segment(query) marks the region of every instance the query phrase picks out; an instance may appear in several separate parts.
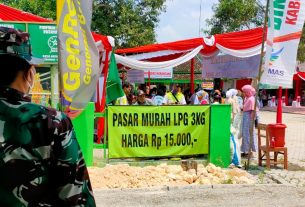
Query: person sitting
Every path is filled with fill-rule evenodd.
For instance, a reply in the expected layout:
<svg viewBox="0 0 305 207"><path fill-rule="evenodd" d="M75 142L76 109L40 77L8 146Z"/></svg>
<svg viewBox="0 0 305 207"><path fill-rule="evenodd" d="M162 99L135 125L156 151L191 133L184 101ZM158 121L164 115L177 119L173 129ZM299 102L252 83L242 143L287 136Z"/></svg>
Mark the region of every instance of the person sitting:
<svg viewBox="0 0 305 207"><path fill-rule="evenodd" d="M163 103L163 104L167 105L171 105L175 104L180 105L186 105L186 101L184 96L181 91L182 91L182 89L181 85L177 84L174 84L172 88L172 91L167 93L164 98Z"/></svg>
<svg viewBox="0 0 305 207"><path fill-rule="evenodd" d="M138 92L138 97L137 102L133 105L153 105L153 104L152 100L145 97L146 93L145 95L144 91L140 90Z"/></svg>

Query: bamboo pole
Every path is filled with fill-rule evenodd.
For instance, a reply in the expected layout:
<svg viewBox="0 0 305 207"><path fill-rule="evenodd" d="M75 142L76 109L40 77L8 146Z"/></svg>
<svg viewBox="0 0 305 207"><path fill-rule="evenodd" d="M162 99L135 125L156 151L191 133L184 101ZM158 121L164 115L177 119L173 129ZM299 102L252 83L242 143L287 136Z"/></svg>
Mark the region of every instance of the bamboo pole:
<svg viewBox="0 0 305 207"><path fill-rule="evenodd" d="M269 0L267 0L266 10L265 11L264 26L262 38L261 56L260 58L259 71L257 79L254 79L254 83L253 86L256 90L255 101L254 110L252 114L250 128L250 145L248 151L248 157L247 162L245 166L246 171L247 170L249 169L251 154L251 149L254 142L253 136L254 134L254 121L256 117L256 111L258 96L259 88L259 84L263 71L263 59L264 55L265 39L266 34L267 30L268 14L269 7L270 3Z"/></svg>

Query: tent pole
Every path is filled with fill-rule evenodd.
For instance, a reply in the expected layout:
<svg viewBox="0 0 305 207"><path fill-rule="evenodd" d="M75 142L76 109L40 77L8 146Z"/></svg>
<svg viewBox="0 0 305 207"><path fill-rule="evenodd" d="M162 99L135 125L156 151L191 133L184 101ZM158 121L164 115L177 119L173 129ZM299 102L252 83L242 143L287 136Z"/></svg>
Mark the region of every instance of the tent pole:
<svg viewBox="0 0 305 207"><path fill-rule="evenodd" d="M288 106L289 104L289 97L288 90L286 87L285 92L285 105Z"/></svg>
<svg viewBox="0 0 305 207"><path fill-rule="evenodd" d="M191 87L190 88L191 94L194 94L194 69L195 61L193 57L191 60L191 78L190 76Z"/></svg>
<svg viewBox="0 0 305 207"><path fill-rule="evenodd" d="M282 87L280 86L278 90L278 97L277 110L276 123L282 123Z"/></svg>
<svg viewBox="0 0 305 207"><path fill-rule="evenodd" d="M297 77L295 91L295 100L297 100L298 95L299 97L300 82L300 79L301 78Z"/></svg>

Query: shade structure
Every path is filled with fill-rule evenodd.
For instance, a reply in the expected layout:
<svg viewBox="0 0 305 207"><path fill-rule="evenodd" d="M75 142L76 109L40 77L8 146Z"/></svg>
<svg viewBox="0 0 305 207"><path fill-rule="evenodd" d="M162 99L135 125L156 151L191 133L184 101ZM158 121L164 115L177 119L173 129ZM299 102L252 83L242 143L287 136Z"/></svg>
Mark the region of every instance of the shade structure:
<svg viewBox="0 0 305 207"><path fill-rule="evenodd" d="M296 80L300 79L304 81L305 81L305 72L296 72L298 73L294 74L294 78L292 79Z"/></svg>
<svg viewBox="0 0 305 207"><path fill-rule="evenodd" d="M212 56L220 52L234 56L239 57L249 57L260 53L260 51L262 40L263 28L256 28L254 29L247 30L222 34L217 34L210 37L196 38L172 42L158 44L154 44L132 48L121 49L115 50L116 54L122 54L126 55L131 58L138 60L150 59L160 57L168 56L176 54L185 53L191 51L200 46L203 46L200 52L202 55L207 57Z"/></svg>
<svg viewBox="0 0 305 207"><path fill-rule="evenodd" d="M53 22L53 20L48 19L20 10L8 6L3 4L0 4L0 21L13 21L32 22Z"/></svg>

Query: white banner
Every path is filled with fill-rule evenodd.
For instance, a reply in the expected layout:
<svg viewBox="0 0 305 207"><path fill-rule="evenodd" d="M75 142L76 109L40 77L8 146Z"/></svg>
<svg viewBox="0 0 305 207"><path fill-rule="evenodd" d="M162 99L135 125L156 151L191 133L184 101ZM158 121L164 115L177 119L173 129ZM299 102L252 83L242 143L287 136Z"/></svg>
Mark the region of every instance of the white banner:
<svg viewBox="0 0 305 207"><path fill-rule="evenodd" d="M150 70L150 79L172 79L173 75L173 69L171 68L167 68L169 69L158 69ZM147 80L149 77L149 70L144 70L144 76Z"/></svg>
<svg viewBox="0 0 305 207"><path fill-rule="evenodd" d="M298 45L300 39L305 18L305 2L300 0L296 1L287 1L271 0L271 4L273 4L274 8L274 12L271 13L270 18L272 18L274 23L274 34L272 51L269 63L269 67L265 68L262 75L261 80L261 88L276 88L280 86L284 88L293 88L293 76L295 72L296 66L296 61Z"/></svg>

